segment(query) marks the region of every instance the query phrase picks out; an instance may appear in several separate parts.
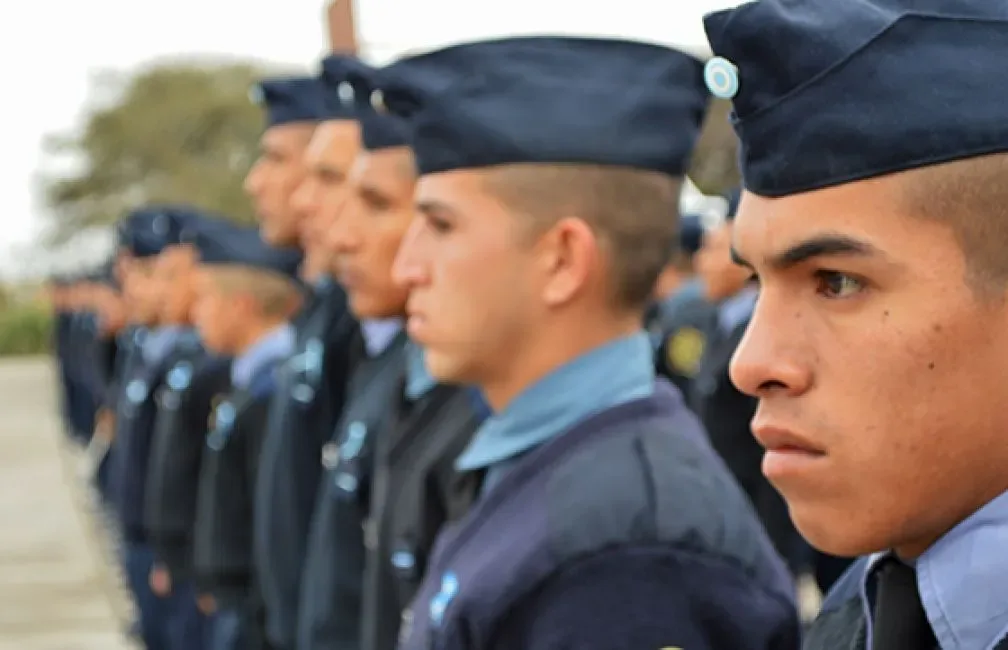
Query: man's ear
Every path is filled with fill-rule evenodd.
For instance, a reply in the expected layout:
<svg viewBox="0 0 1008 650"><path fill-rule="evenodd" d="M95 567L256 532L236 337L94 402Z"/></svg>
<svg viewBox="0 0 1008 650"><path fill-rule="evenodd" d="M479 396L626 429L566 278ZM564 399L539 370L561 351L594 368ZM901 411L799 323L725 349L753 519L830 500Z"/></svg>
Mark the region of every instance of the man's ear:
<svg viewBox="0 0 1008 650"><path fill-rule="evenodd" d="M540 238L538 246L545 276L542 298L548 306L555 307L569 302L585 289L597 269L600 256L598 238L586 222L577 217L567 217L561 219L545 233Z"/></svg>

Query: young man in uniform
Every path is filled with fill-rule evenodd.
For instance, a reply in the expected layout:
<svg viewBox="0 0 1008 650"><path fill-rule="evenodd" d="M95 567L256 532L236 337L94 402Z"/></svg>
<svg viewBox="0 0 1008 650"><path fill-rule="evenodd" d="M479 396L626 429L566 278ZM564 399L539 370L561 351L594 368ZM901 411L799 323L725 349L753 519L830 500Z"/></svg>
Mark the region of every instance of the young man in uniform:
<svg viewBox="0 0 1008 650"><path fill-rule="evenodd" d="M262 104L268 120L264 141L264 158L250 173L247 186L260 208L262 236L270 242L302 248L306 253L300 275L312 288L305 306L295 321L295 348L280 374L269 413L269 419L255 491L256 526L254 537L256 571L266 606L266 627L270 643L278 650L292 650L295 646L298 596L309 525L321 470L318 458L341 410L347 376L358 328L346 308L346 296L327 271L319 268L321 255L318 239L311 240L312 222L319 220L326 211L309 209L294 196L339 191L345 172L357 151L357 125L347 114L329 115L324 104L322 88L316 78L268 79L260 83ZM272 162L267 155L275 139L289 131L299 134L297 153ZM324 165L313 165L318 153L307 148L317 130L325 130L329 158Z"/></svg>
<svg viewBox="0 0 1008 650"><path fill-rule="evenodd" d="M173 600L170 624L174 649L198 650L207 646L210 629L207 619L197 608L192 566L192 542L198 481L212 399L228 388L230 361L226 358L213 355L200 345L189 348L177 356L156 396L157 412L154 423L145 497L144 518L145 530L156 560L150 578L151 588L160 598ZM201 228L218 227L219 219L190 208L176 210L176 218L182 222L180 244L166 249L155 262L154 277L159 285L161 323L189 328L193 327L192 312L195 299L197 263L201 253L190 240Z"/></svg>
<svg viewBox="0 0 1008 650"><path fill-rule="evenodd" d="M154 561L153 552L146 535L144 516L146 484L157 404L155 399L168 371L178 359L199 346L198 339L190 328L165 321L160 310L166 293L157 271L158 257L167 249L178 243L179 228L173 209L166 206L152 206L131 215L131 250L134 260L125 289L133 323L148 330L126 363L120 381L121 390L116 413L116 429L112 458L112 481L126 560L127 578L137 604L143 641L148 650L157 650L175 648L173 623L177 602L175 598L163 598L151 591L150 580Z"/></svg>
<svg viewBox="0 0 1008 650"><path fill-rule="evenodd" d="M323 487L323 503L333 504L326 512L350 517L349 534L331 536L329 543L313 545L315 565L334 569L329 574L314 571L309 581L320 589L306 593L306 608L316 617L304 627L319 631L347 627L356 633L342 639L363 650L395 650L400 622L421 579L437 532L456 509L453 499L457 485L452 464L471 437L479 421L471 393L467 389L436 384L423 367L420 348L407 343L404 367L397 368L397 380L389 389L384 406L390 417L371 432L373 460L363 474L372 478L360 492L358 511L336 506L342 496L338 478L350 465L337 462L331 471L336 480ZM407 294L392 280L391 271L395 255L414 214L415 164L404 123L370 101L380 74L398 74L410 65L408 58L382 71L360 64L346 76L358 105L363 148L350 173L345 205L330 227L326 239L338 278L347 289L353 313L361 319L402 318ZM362 541L365 548L363 567L352 567L340 561L340 555L358 554ZM305 648L327 648L335 640L318 633ZM339 91L339 77L324 76L332 90ZM332 594L333 600L316 599L312 594ZM335 602L352 603L351 607L335 608Z"/></svg>
<svg viewBox="0 0 1008 650"><path fill-rule="evenodd" d="M1008 447L1005 443L1008 348L1008 199L1008 128L1001 85L993 83L1008 52L1008 4L977 1L864 0L856 2L762 0L706 17L706 31L717 56L706 70L711 90L733 101L746 190L733 232L733 254L759 276L761 290L750 325L732 362L732 378L742 390L760 400L751 430L766 450L762 470L785 497L798 530L818 549L843 556L866 555L838 582L806 640L806 648L990 649L1008 647Z"/></svg>
<svg viewBox="0 0 1008 650"><path fill-rule="evenodd" d="M394 287L390 294L387 274L375 273L375 266L366 265L349 274L325 235L331 271L348 290L348 298L370 296L373 304L361 313L359 304L351 311L360 318L365 352L355 365L349 379L346 406L320 456L323 472L311 524L299 602L297 644L299 650L338 647L360 647L361 595L365 558L363 522L366 518L372 471L374 437L385 428L392 415L392 396L402 380L406 339L402 331L401 313L388 307L402 298L402 292ZM342 57L329 57L323 63L323 75L329 110L360 115L360 108L346 75L364 65ZM349 183L317 194L318 210L326 210L331 215L330 229L341 217L352 189ZM342 170L341 160L322 153L333 149L339 138L327 135L328 122L317 134L318 160L312 164ZM370 240L371 262L380 269L382 248ZM358 148L361 129L355 120ZM351 169L346 168L341 180L348 179Z"/></svg>
<svg viewBox="0 0 1008 650"><path fill-rule="evenodd" d="M263 604L253 561L254 504L253 500L269 406L276 386L276 373L293 351L295 336L290 320L300 307L302 296L295 280L302 257L299 250L269 248L254 231L229 226L196 232L202 263L193 317L207 350L232 358L229 389L215 398L200 474L194 533L193 567L202 611L215 615L215 650L257 650L270 647L265 636Z"/></svg>
<svg viewBox="0 0 1008 650"><path fill-rule="evenodd" d="M425 350L427 367L437 379L479 385L494 410L456 466L484 476L481 497L462 520L442 534L403 631L402 648L712 648L737 650L798 647L798 625L790 579L738 486L707 442L698 422L669 383L656 379L650 342L642 328L643 312L676 236L679 189L707 102L698 60L661 46L615 40L542 37L508 39L457 46L419 57L408 79L389 81L382 90L389 109L407 116L420 176L416 194L418 213L399 251L394 274L410 288L408 332Z"/></svg>

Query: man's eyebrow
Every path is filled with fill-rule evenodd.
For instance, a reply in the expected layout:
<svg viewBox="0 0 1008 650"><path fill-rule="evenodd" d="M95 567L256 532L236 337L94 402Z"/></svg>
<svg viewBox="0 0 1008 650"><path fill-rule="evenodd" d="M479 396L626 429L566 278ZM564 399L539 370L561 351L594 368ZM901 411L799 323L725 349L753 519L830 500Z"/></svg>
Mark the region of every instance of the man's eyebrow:
<svg viewBox="0 0 1008 650"><path fill-rule="evenodd" d="M449 216L456 214L449 206L439 201L433 200L421 200L416 202L415 209L422 214L431 215L437 215L439 214Z"/></svg>
<svg viewBox="0 0 1008 650"><path fill-rule="evenodd" d="M766 265L773 269L780 270L785 270L818 257L844 256L851 257L885 256L882 252L870 243L846 235L830 234L825 234L813 237L792 245L781 251L768 255L765 259ZM748 268L754 268L752 263L743 258L733 245L731 252L732 259L735 263Z"/></svg>
<svg viewBox="0 0 1008 650"><path fill-rule="evenodd" d="M315 163L314 169L316 174L341 182L345 180L347 175L344 169L330 163L322 161Z"/></svg>

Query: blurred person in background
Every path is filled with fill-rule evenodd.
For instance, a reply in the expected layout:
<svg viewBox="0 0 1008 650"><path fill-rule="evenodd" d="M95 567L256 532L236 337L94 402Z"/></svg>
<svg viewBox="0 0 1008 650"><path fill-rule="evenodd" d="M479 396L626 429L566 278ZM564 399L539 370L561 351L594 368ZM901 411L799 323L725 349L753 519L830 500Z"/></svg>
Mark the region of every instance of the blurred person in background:
<svg viewBox="0 0 1008 650"><path fill-rule="evenodd" d="M338 213L342 203L343 182L359 147L358 127L349 110L328 111L323 98L323 89L315 77L263 79L256 92L267 123L262 139L263 154L246 178L246 188L256 204L262 238L275 244L300 248L305 254L299 274L310 290L305 306L294 320L294 348L281 371L270 408L255 492L254 556L258 583L265 606L266 630L270 643L278 650L293 650L295 645L298 605L309 524L320 482L322 449L342 411L348 372L363 349L357 324L347 308L345 291L333 279L321 243L326 224Z"/></svg>
<svg viewBox="0 0 1008 650"><path fill-rule="evenodd" d="M705 297L701 280L696 277L694 265L695 255L702 245L703 229L700 216L687 214L680 218L678 241L669 262L662 271L656 284L655 297L649 320L649 331L656 349L656 367L659 373L669 379L686 397L690 394L692 380L698 370L706 342L707 330L712 323L715 306Z"/></svg>

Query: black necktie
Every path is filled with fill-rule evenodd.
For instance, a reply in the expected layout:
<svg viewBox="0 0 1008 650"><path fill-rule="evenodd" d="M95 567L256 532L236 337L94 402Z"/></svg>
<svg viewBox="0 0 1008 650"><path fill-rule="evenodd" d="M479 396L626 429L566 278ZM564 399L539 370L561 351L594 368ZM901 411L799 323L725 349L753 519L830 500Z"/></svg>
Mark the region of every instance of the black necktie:
<svg viewBox="0 0 1008 650"><path fill-rule="evenodd" d="M875 572L876 588L873 627L873 650L933 650L938 647L936 639L931 629L918 591L915 570L891 557Z"/></svg>

